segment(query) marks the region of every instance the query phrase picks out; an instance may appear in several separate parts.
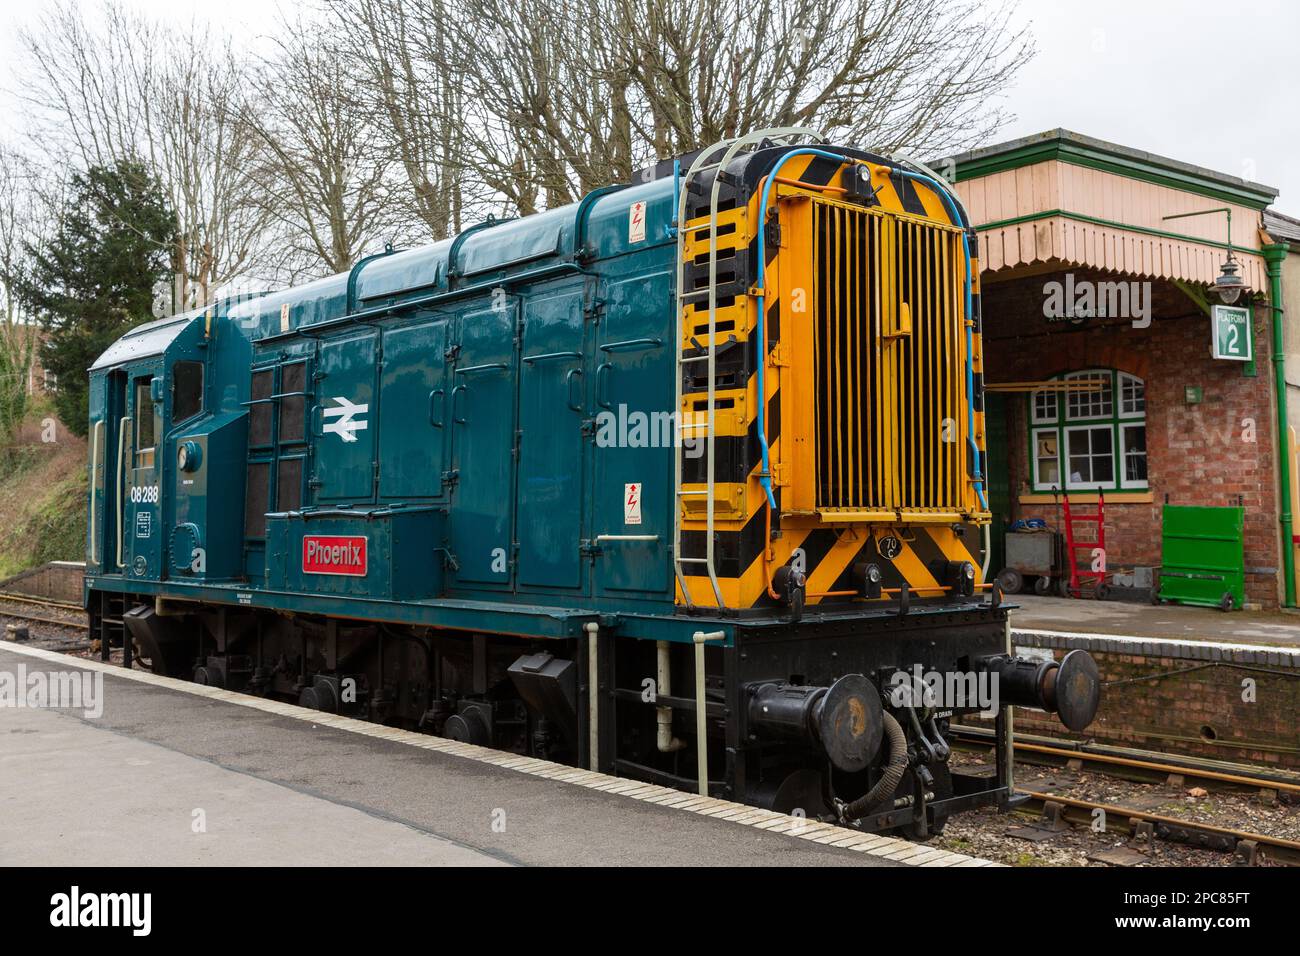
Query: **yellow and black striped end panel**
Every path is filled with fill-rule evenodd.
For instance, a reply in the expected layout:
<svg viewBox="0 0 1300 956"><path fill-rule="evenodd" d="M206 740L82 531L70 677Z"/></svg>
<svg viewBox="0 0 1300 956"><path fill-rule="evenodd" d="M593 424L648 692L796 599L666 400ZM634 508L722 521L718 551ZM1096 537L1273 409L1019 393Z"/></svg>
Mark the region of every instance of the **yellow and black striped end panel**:
<svg viewBox="0 0 1300 956"><path fill-rule="evenodd" d="M768 599L762 557L768 543L765 498L760 485L761 449L758 436L756 263L760 189L755 189L743 204L719 214L716 240L716 306L713 319L715 348L714 565L725 607L751 607ZM815 518L806 529L785 513L796 482L814 480L793 468L796 451L782 449L782 387L801 387L790 366L791 350L782 335L783 313L791 306L783 256L799 238L770 230L765 246L767 347L764 402L776 510L770 519L777 534L770 543L772 568L788 563L804 538L812 537L815 544L853 534L871 541L876 529L865 527L834 531ZM706 354L709 341L708 303L710 235L707 212L686 221L684 280L687 296L682 315L682 357L686 361ZM930 187L897 174L887 166L869 164L875 195L868 208L905 219L953 226L944 202ZM839 163L819 157L799 156L783 166L773 208L797 204L801 194L809 200L843 196L843 171L856 164L852 159ZM688 361L684 366L681 415L686 435L704 433L697 426L707 414L707 361ZM682 558L703 558L706 550L707 520L702 504L686 496L681 503ZM683 490L704 490L707 477L707 457L682 449ZM686 577L690 601L678 586L678 604L716 605L710 578L697 572ZM935 584L922 573L914 580L898 577L916 589ZM927 541L943 537L942 528L913 531ZM848 543L837 545L836 557L848 554ZM687 563L684 568L695 572L703 565ZM831 574L832 563L819 576ZM936 550L922 543L922 551ZM848 573L841 567L837 579Z"/></svg>
<svg viewBox="0 0 1300 956"><path fill-rule="evenodd" d="M774 544L776 565L788 564L804 570L809 604L845 605L874 603L842 592L855 591L853 568L859 564L877 564L883 573L882 588L899 589L906 583L918 600L943 599L947 563L969 561L979 568L981 555L980 530L973 525L964 525L960 535L951 527L907 526L850 526L842 528L787 528ZM751 590L747 606L758 607L775 605L764 588ZM745 576L759 582L764 577L760 560ZM891 596L877 599L876 604L897 599Z"/></svg>
<svg viewBox="0 0 1300 956"><path fill-rule="evenodd" d="M916 600L945 600L942 589L947 562L972 562L978 571L983 559L981 529L973 524L960 525L960 535L950 526L863 526L829 527L818 524L793 527L787 519L780 536L771 542L771 569L787 564L805 571L808 605L868 605L896 600L896 595L870 601L841 592L854 592L853 566L873 563L881 567L884 589L899 589L906 583ZM769 607L777 604L768 594L761 550L740 576L719 576L727 607ZM696 604L711 605L715 602L707 577L687 579ZM764 519L761 514L739 533L750 547L761 549Z"/></svg>

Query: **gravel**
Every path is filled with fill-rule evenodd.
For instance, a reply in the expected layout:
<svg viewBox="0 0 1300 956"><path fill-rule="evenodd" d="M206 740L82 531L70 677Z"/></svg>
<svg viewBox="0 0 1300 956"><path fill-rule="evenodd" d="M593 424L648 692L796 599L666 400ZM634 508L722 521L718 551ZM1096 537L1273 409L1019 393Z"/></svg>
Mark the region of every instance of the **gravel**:
<svg viewBox="0 0 1300 956"><path fill-rule="evenodd" d="M999 814L991 807L950 818L942 835L934 841L934 846L1018 866L1233 866L1239 862L1234 855L1162 841L1138 842L1129 837L1126 822L1117 822L1115 832L1095 832L1089 827L1073 825L1043 841L1032 841L1017 837L1016 830L1029 827L1032 834L1044 820L1039 812ZM1300 841L1300 801L1288 795L1267 798L1258 791L1210 790L1192 779L1183 787L1129 781L1094 772L1042 767L1016 762L1016 787L1075 799L1126 807L1184 820L1286 839ZM1100 851L1128 849L1141 854L1118 864L1089 858ZM954 765L987 766L984 758L954 753Z"/></svg>

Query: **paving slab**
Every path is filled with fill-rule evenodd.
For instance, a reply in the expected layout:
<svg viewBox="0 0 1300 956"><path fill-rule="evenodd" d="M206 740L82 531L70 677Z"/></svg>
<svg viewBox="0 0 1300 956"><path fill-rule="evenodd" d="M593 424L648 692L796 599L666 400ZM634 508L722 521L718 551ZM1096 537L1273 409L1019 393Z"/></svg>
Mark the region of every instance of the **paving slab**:
<svg viewBox="0 0 1300 956"><path fill-rule="evenodd" d="M807 826L786 833L658 804L661 791L650 789L648 800L600 790L611 778L586 773L567 783L551 779L555 765L542 761L501 761L501 753L295 707L0 641L0 675L37 671L103 675L103 715L93 717L80 710L0 706L0 864L145 865L310 864L467 865L884 866L891 854L959 864L970 859L957 854L906 854L907 842L888 838L869 853L817 843L826 830Z"/></svg>

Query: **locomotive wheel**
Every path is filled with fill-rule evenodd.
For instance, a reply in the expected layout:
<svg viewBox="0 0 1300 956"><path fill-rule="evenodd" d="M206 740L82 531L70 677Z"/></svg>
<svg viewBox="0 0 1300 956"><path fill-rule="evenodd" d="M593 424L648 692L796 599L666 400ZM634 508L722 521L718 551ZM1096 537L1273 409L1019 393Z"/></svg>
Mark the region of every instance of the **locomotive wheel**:
<svg viewBox="0 0 1300 956"><path fill-rule="evenodd" d="M804 768L791 772L778 782L765 783L753 792L752 801L761 807L780 813L790 814L797 810L802 810L807 819L814 819L828 810L823 790L823 780L821 771Z"/></svg>
<svg viewBox="0 0 1300 956"><path fill-rule="evenodd" d="M193 681L198 684L221 688L225 687L224 678L219 668L203 665L195 668L193 677Z"/></svg>

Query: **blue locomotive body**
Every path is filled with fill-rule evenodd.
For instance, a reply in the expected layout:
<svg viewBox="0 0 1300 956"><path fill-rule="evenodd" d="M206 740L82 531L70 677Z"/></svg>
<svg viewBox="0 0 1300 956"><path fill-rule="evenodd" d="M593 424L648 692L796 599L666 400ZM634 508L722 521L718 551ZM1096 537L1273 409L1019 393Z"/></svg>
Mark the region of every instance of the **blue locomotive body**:
<svg viewBox="0 0 1300 956"><path fill-rule="evenodd" d="M94 463L88 586L229 602L322 613L541 636L576 636L593 612L671 613L671 437L661 426L672 407L673 182L662 180L526 219L492 224L429 247L372 258L339 277L142 326L105 353L91 370ZM620 405L655 419L657 433L623 448L594 441L601 409L616 417ZM321 535L352 542L357 560L329 574L304 569L300 557ZM593 544L602 532L623 528L626 484L641 486L639 539L614 550ZM628 205L645 203L646 240L627 242ZM194 373L200 378L198 405L172 406ZM677 638L647 622L653 636Z"/></svg>
<svg viewBox="0 0 1300 956"><path fill-rule="evenodd" d="M716 148L635 185L597 190L574 205L518 220L487 221L439 244L367 258L344 275L151 323L128 333L92 366L87 608L103 653L145 658L156 671L646 779L887 829L931 830L958 808L1011 798L1006 760L992 782L947 772L946 720L985 702L911 709L881 692L898 671L996 670L1007 681L1002 702L1045 707L1086 725L1096 707L1096 674L1085 654L1058 665L1010 658L1005 609L980 580L983 503L977 276L969 226L948 189L917 168L852 149L778 145L760 138Z"/></svg>

